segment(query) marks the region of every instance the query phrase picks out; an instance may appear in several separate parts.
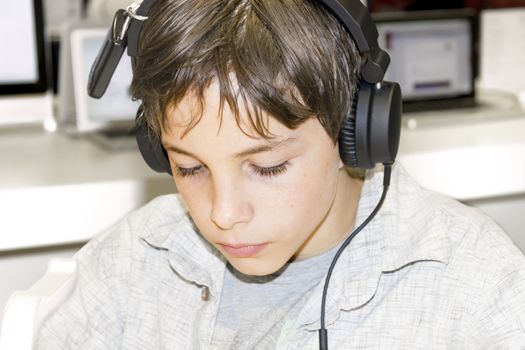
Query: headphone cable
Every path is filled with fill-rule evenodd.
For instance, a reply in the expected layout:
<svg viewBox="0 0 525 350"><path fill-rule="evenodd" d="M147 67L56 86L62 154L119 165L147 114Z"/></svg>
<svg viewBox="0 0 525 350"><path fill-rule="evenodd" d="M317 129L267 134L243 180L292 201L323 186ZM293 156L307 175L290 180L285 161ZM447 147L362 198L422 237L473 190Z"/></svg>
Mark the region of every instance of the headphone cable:
<svg viewBox="0 0 525 350"><path fill-rule="evenodd" d="M375 216L380 209L384 201L389 187L391 175L391 170L392 164L384 164L383 189L381 197L377 205L368 217L364 220L362 224L353 231L345 240L336 253L332 261L327 273L324 285L322 297L321 308L320 323L321 327L319 331L319 350L328 350L328 338L327 331L325 327L325 312L327 292L331 275L336 263L344 249L349 245L352 240Z"/></svg>

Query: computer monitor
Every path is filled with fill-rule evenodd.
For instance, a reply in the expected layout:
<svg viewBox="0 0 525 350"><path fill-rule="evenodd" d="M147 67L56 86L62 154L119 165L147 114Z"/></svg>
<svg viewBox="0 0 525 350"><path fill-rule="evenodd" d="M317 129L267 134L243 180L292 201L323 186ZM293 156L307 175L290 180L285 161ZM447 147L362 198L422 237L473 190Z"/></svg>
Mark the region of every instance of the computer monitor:
<svg viewBox="0 0 525 350"><path fill-rule="evenodd" d="M59 87L60 95L60 120L68 126L68 130L77 133L84 133L103 132L117 134L125 134L132 128L139 102L132 100L130 90L132 75L131 61L128 55L124 55L120 62L104 96L98 100L87 95L87 86L90 70L99 50L103 45L107 32L107 25L88 22L82 22L70 25L63 40L62 47L60 79Z"/></svg>
<svg viewBox="0 0 525 350"><path fill-rule="evenodd" d="M0 12L0 41L1 45L0 64L0 124L40 120L51 113L50 96L44 96L48 88L46 69L46 61L42 5L41 0L4 0Z"/></svg>
<svg viewBox="0 0 525 350"><path fill-rule="evenodd" d="M422 109L448 105L452 106L463 101L470 101L474 103L477 56L474 51L476 38L476 19L474 11L464 10L454 10L450 11L437 11L390 13L378 13L373 16L378 28L379 34L378 43L391 55L391 64L384 79L400 82L403 93L403 100L405 109L409 109L416 104Z"/></svg>
<svg viewBox="0 0 525 350"><path fill-rule="evenodd" d="M42 92L47 91L46 67L44 49L44 44L42 10L41 0L5 0L0 12L0 43L2 43L2 53L0 57L0 94L6 95Z"/></svg>

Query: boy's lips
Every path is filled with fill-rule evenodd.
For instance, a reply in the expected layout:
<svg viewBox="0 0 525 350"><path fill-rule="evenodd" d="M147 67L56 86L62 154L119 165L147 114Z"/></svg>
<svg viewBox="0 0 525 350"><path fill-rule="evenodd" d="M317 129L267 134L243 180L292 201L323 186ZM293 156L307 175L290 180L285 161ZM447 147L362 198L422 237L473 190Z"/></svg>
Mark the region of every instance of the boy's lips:
<svg viewBox="0 0 525 350"><path fill-rule="evenodd" d="M218 243L218 245L222 250L230 255L237 257L250 257L255 255L264 249L269 243L255 244L236 244Z"/></svg>

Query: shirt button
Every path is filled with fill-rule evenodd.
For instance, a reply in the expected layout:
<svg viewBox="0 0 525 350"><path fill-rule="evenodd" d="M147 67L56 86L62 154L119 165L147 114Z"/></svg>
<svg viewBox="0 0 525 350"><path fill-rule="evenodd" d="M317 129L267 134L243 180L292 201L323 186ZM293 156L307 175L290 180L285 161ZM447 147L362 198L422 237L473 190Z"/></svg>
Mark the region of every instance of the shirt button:
<svg viewBox="0 0 525 350"><path fill-rule="evenodd" d="M203 286L205 287L202 287L201 292L201 298L204 302L205 301L209 300L209 288L207 286Z"/></svg>

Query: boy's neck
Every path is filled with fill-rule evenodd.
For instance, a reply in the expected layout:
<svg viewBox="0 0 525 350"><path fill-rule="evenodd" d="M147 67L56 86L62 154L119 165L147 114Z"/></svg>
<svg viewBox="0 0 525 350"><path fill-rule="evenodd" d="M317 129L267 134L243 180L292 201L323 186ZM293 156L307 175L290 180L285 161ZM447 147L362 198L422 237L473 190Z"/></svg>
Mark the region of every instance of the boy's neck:
<svg viewBox="0 0 525 350"><path fill-rule="evenodd" d="M300 254L305 246L311 243L322 236L325 240L328 236L330 240L322 251L317 252L317 255L327 251L338 245L348 236L350 235L355 225L356 214L362 189L364 183L363 179L352 178L344 167L339 170L337 189L333 203L326 217L309 239L305 243L293 259L301 260L309 258L314 255L310 255Z"/></svg>

